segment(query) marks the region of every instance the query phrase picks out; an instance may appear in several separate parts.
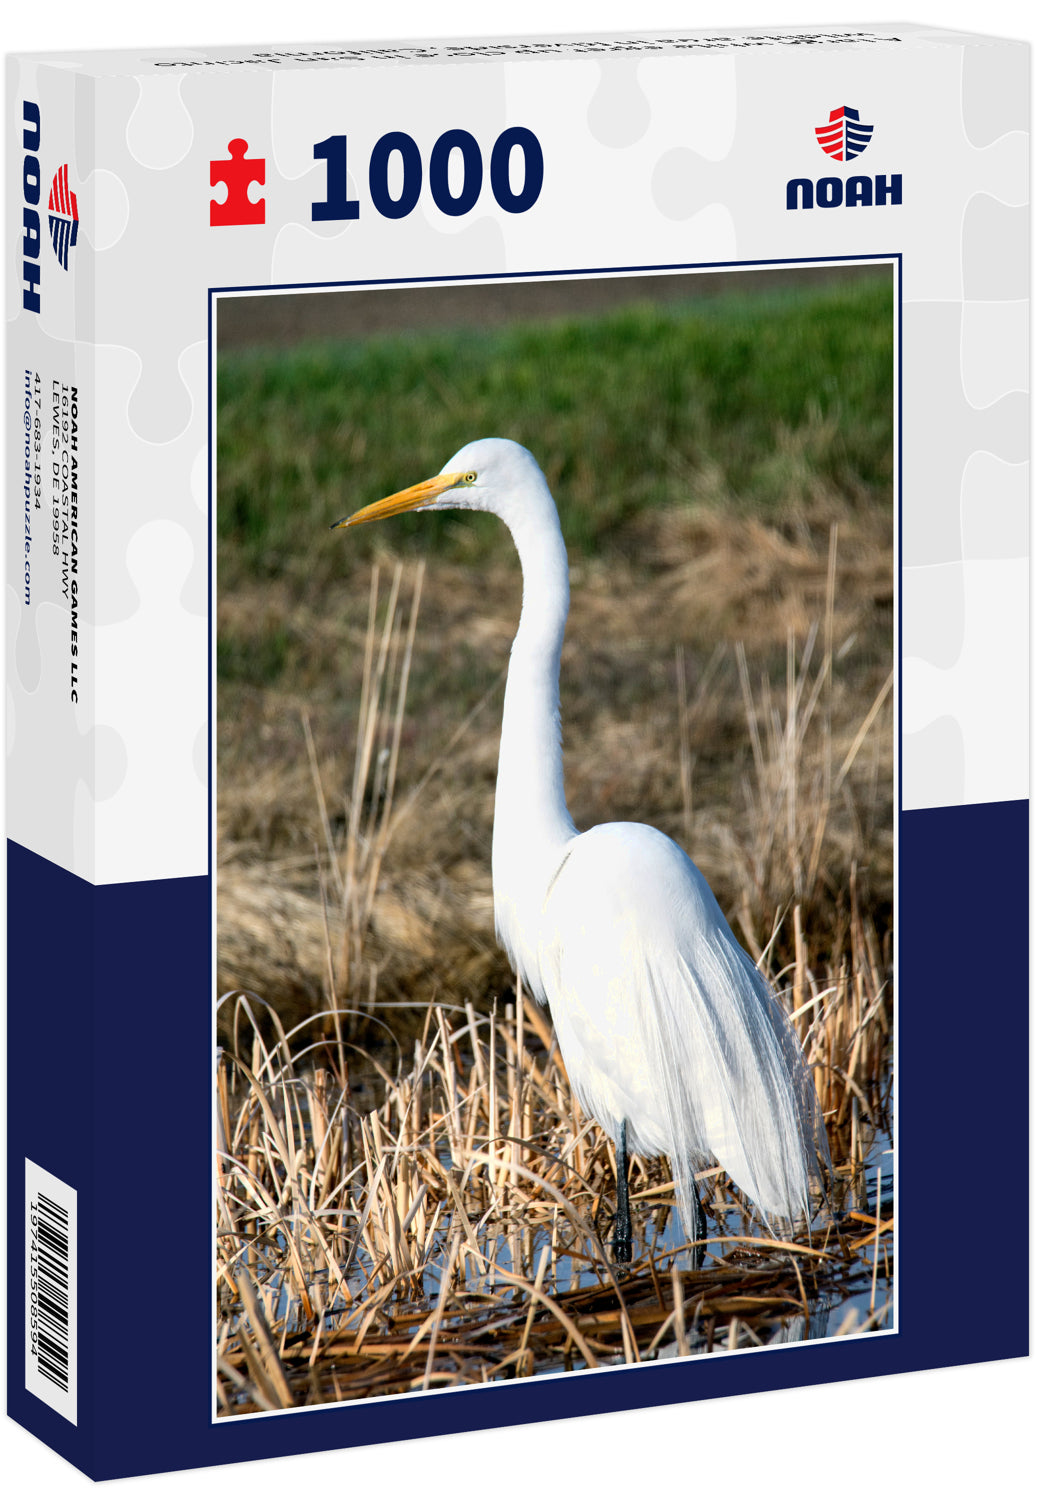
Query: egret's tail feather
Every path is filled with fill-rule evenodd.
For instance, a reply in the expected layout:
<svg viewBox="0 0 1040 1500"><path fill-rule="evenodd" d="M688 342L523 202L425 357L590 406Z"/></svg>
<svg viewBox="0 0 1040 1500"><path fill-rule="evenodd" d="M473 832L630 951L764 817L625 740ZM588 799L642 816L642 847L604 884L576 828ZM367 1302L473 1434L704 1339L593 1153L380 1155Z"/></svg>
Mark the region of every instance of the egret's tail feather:
<svg viewBox="0 0 1040 1500"><path fill-rule="evenodd" d="M714 1158L763 1213L790 1222L810 1213L810 1183L820 1176L817 1153L828 1161L826 1137L812 1080L795 1034L772 991L747 956L731 944L719 944L702 953L696 974L680 960L681 983L655 986L657 1004L650 1012L664 1017L675 1010L674 1025L649 1024L646 1042L666 1091L671 1140L669 1146L684 1224L692 1222L693 1207L687 1163L697 1167ZM693 989L698 1003L690 1004Z"/></svg>

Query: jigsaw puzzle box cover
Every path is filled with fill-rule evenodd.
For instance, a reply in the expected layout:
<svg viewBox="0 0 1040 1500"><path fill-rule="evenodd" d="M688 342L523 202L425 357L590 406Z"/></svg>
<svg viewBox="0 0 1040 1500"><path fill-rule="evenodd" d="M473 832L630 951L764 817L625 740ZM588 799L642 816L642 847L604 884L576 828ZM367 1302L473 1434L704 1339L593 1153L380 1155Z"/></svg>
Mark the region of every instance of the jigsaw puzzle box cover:
<svg viewBox="0 0 1040 1500"><path fill-rule="evenodd" d="M10 1414L96 1478L1008 1357L1027 1352L1024 1295L997 1316L955 1317L964 1258L996 1214L1006 1288L1026 1287L1027 789L1027 47L894 23L884 26L11 58L7 82L8 540ZM989 1208L991 1120L1001 1121L1000 1205Z"/></svg>

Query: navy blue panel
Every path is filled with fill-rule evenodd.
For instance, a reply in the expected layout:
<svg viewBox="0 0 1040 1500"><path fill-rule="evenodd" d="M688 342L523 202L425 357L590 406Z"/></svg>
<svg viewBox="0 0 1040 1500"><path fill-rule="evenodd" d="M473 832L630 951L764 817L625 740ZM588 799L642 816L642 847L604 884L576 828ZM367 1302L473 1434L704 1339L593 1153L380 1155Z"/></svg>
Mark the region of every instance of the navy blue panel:
<svg viewBox="0 0 1040 1500"><path fill-rule="evenodd" d="M82 1287L94 1274L90 1187L94 1175L92 1018L94 1003L89 977L94 967L94 887L9 841L8 846L8 1160L8 1412L73 1463L89 1471L92 1466L93 1392L80 1388L77 1428L24 1389L24 1221L25 1161L27 1157L74 1188L79 1196L79 1279ZM87 1349L97 1342L91 1306L81 1307L78 1337Z"/></svg>
<svg viewBox="0 0 1040 1500"><path fill-rule="evenodd" d="M211 1174L213 1051L209 881L201 879L93 888L10 844L11 1003L10 1180L12 1345L9 1400L12 1415L97 1478L314 1450L1014 1356L1027 1353L1027 803L1017 802L903 814L900 821L898 1045L898 1334L536 1381L218 1423L211 1421L213 1259ZM76 1431L24 1391L16 1311L22 1304L22 1158L27 1154L79 1190L81 1233L81 1427ZM995 1166L1000 1172L1001 1278L1013 1315L969 1320L955 1317L967 1270L982 1252L985 1203ZM184 1172L171 1182L162 1142L172 1108L176 1108ZM125 1265L114 1252L126 1244L146 1246L143 1263ZM992 1120L999 1120L1000 1155L994 1158Z"/></svg>
<svg viewBox="0 0 1040 1500"><path fill-rule="evenodd" d="M1024 801L915 812L901 818L898 1106L900 1264L897 1271L909 1367L975 1362L1028 1352L1028 1056L1029 998L1028 803ZM992 1254L995 1235L999 1246L1001 1313L963 1320L950 1311L963 1305L965 1278Z"/></svg>

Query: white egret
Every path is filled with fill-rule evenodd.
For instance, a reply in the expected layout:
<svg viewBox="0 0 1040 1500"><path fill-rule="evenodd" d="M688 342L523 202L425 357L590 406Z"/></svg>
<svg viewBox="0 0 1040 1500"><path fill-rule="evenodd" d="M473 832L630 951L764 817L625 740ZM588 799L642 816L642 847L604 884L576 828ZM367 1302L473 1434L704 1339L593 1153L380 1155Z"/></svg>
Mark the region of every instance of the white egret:
<svg viewBox="0 0 1040 1500"><path fill-rule="evenodd" d="M493 512L508 526L523 566L523 605L511 653L505 694L494 815L492 863L496 931L531 995L549 1006L565 1066L581 1106L615 1141L619 1187L613 1254L619 1262L630 1259L631 1232L627 1182L628 1152L670 1158L683 1223L694 1241L704 1241L707 1227L693 1174L717 1161L762 1212L788 1221L809 1210L809 1184L827 1150L816 1094L795 1033L766 981L734 936L704 876L672 840L651 826L619 821L578 833L564 797L559 706L559 663L569 604L568 562L556 506L536 460L512 440L482 439L462 447L438 475L367 506L332 528L355 525L414 510L458 509Z"/></svg>

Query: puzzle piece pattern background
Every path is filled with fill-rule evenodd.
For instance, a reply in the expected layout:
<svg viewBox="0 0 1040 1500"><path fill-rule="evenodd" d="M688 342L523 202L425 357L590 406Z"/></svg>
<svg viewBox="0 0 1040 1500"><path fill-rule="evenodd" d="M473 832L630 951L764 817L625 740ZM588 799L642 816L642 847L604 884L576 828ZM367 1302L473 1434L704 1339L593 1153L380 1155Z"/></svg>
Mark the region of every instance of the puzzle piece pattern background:
<svg viewBox="0 0 1040 1500"><path fill-rule="evenodd" d="M56 282L26 362L80 381L86 455L85 654L94 675L78 709L66 701L67 612L40 572L31 607L23 606L16 558L8 574L8 736L12 779L30 793L10 802L11 837L96 882L197 874L208 868L208 677L209 289L748 261L903 252L902 806L911 808L1027 795L1026 91L1010 88L1008 67L1026 67L1026 50L950 44L924 33L912 45L683 55L594 55L413 67L367 63L345 81L332 69L247 66L219 71L201 68L109 78L95 118L90 80L40 68L35 87L55 138L62 140L79 195L81 228L72 281ZM324 196L324 164L313 160L313 142L347 131L350 197L367 197L358 169L386 130L407 130L427 152L440 128L468 128L486 143L518 121L535 127L548 163L538 213L504 215L486 191L472 214L451 220L424 198L405 224L366 213L359 223L311 223L310 204ZM874 127L870 171L904 173L905 210L776 213L788 177L833 173L813 131L837 103L852 103ZM238 136L266 163L265 224L210 228L210 166ZM921 131L921 91L929 96L929 132Z"/></svg>

